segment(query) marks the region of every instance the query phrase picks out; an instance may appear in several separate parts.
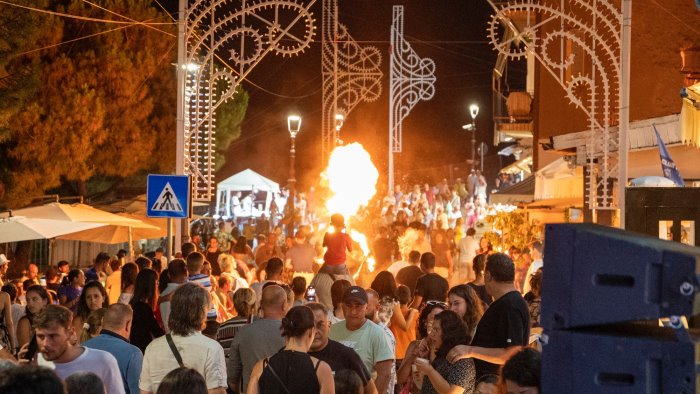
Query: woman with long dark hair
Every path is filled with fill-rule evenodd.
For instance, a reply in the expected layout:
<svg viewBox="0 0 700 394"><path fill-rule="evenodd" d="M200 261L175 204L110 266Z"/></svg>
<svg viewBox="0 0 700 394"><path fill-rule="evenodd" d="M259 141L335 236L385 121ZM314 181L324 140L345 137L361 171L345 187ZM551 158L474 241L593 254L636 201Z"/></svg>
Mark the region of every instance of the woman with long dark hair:
<svg viewBox="0 0 700 394"><path fill-rule="evenodd" d="M33 325L33 318L47 305L51 303L51 299L46 289L40 285L31 285L26 292L26 314L20 318L17 328L17 339L19 348L30 342L31 339L34 334Z"/></svg>
<svg viewBox="0 0 700 394"><path fill-rule="evenodd" d="M133 296L136 278L139 272L138 264L132 263L127 263L122 267L121 280L121 293L118 302L125 304L129 304Z"/></svg>
<svg viewBox="0 0 700 394"><path fill-rule="evenodd" d="M77 311L73 319L73 326L76 333L80 333L83 329L83 325L87 320L91 313L99 309L108 307L108 297L105 289L99 281L91 281L85 285L79 298Z"/></svg>
<svg viewBox="0 0 700 394"><path fill-rule="evenodd" d="M463 284L452 287L448 292L449 308L460 316L465 324L469 339L471 339L475 333L476 327L484 312L481 301L476 294L476 292L468 285Z"/></svg>
<svg viewBox="0 0 700 394"><path fill-rule="evenodd" d="M133 310L133 317L130 338L130 343L139 348L143 353L151 341L155 338L162 336L164 333L157 321L154 313L158 298L157 287L158 274L154 270L148 269L144 269L137 275L134 287L134 293L130 303Z"/></svg>
<svg viewBox="0 0 700 394"><path fill-rule="evenodd" d="M298 306L290 309L282 320L281 329L286 341L286 347L271 357L263 359L256 364L252 372L247 392L249 394L265 393L266 394L303 393L316 394L314 393L330 394L335 392L333 375L329 365L307 354L315 335L314 316L310 308L303 306Z"/></svg>
<svg viewBox="0 0 700 394"><path fill-rule="evenodd" d="M447 359L447 353L455 346L468 344L469 340L464 322L455 312L449 310L442 312L435 316L432 330L429 336L431 350L430 359L416 359L414 363L418 372L424 375L421 394L446 393L473 393L475 382L476 372L473 360L470 358L462 359L452 364Z"/></svg>
<svg viewBox="0 0 700 394"><path fill-rule="evenodd" d="M394 300L393 313L391 318L389 327L396 337L398 331L407 332L414 329L415 320L418 316L418 310L410 308L404 313L401 309L400 303L398 302L396 281L392 273L388 271L381 271L376 276L370 287L379 293L379 299L383 299L389 297Z"/></svg>
<svg viewBox="0 0 700 394"><path fill-rule="evenodd" d="M488 255L486 254L477 254L473 259L472 263L475 276L475 280L466 284L473 289L483 304L483 309L486 310L491 303L493 299L486 291L485 283L484 278L484 273L486 262Z"/></svg>
<svg viewBox="0 0 700 394"><path fill-rule="evenodd" d="M430 346L428 338L433 326L435 316L444 311L448 310L448 306L446 303L437 301L428 301L421 310L418 320L417 329L417 335L418 339L410 344L407 349L403 360L397 372L397 380L398 384L407 389L412 393L420 393L420 385L423 381L417 382L412 379L412 365L415 360L420 357L425 358L429 356L430 352Z"/></svg>

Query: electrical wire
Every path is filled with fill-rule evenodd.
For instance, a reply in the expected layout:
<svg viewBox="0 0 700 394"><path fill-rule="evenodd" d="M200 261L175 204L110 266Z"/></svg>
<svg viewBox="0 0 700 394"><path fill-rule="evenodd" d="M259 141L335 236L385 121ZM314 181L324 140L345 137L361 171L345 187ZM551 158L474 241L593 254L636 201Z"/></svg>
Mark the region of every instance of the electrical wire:
<svg viewBox="0 0 700 394"><path fill-rule="evenodd" d="M700 31L699 31L693 26L689 24L685 21L681 19L674 13L669 10L663 6L656 0L652 0L652 1L657 7L661 9L679 22L686 26L685 27L699 35L700 35Z"/></svg>
<svg viewBox="0 0 700 394"><path fill-rule="evenodd" d="M169 12L161 3L161 2L157 0L153 0L161 9L172 21L176 23L178 22Z"/></svg>
<svg viewBox="0 0 700 394"><path fill-rule="evenodd" d="M120 21L87 17L80 16L72 14L56 12L12 3L2 0L0 0L0 4L4 4L15 7L56 16L80 20L105 23L121 24L130 25L135 24L132 22ZM137 22L137 24L160 25L173 25L173 22L151 22L147 23L141 22Z"/></svg>
<svg viewBox="0 0 700 394"><path fill-rule="evenodd" d="M168 35L172 37L176 37L174 34L167 32L149 24L140 22L128 17L113 11L91 2L87 0L81 0L85 3L89 5L97 8L124 19L146 27L162 33Z"/></svg>

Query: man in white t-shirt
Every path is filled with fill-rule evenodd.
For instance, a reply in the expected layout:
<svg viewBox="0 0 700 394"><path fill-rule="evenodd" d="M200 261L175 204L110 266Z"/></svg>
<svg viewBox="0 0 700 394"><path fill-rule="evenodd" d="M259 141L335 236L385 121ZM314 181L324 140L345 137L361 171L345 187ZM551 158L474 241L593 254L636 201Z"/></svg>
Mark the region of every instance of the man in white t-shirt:
<svg viewBox="0 0 700 394"><path fill-rule="evenodd" d="M535 241L531 246L531 252L533 260L527 271L523 287L522 294L525 295L530 291L531 287L529 282L532 275L534 273L538 270L543 267L543 243L539 241Z"/></svg>
<svg viewBox="0 0 700 394"><path fill-rule="evenodd" d="M224 351L218 342L205 336L201 332L211 302L209 293L202 286L195 283L189 282L182 285L173 293L168 325L170 333L153 340L146 349L144 356L139 385L142 394L153 394L158 391L158 387L165 376L171 371L179 367L178 356L184 366L197 370L204 378L209 394L226 394L227 378ZM168 341L168 336L172 341L172 348Z"/></svg>
<svg viewBox="0 0 700 394"><path fill-rule="evenodd" d="M63 380L75 373L81 371L94 373L101 379L104 385L106 394L124 394L125 390L116 358L108 352L71 344L71 339L75 334L72 322L72 314L70 310L62 306L49 304L34 317L34 324L38 349L44 360L53 363L54 369L59 378ZM26 352L26 347L22 350Z"/></svg>

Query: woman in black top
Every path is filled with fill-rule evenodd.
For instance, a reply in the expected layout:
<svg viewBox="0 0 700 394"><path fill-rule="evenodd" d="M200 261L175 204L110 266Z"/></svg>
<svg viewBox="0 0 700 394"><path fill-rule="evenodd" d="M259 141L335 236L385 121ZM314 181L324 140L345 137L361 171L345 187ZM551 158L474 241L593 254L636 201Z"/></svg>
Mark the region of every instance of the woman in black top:
<svg viewBox="0 0 700 394"><path fill-rule="evenodd" d="M134 287L134 294L130 302L133 310L133 317L130 338L130 343L144 352L149 343L155 338L162 336L164 333L157 321L154 314L155 307L157 304L157 284L158 274L154 271L150 269L144 269L137 275Z"/></svg>
<svg viewBox="0 0 700 394"><path fill-rule="evenodd" d="M335 389L331 367L326 363L308 355L308 351L315 335L314 316L310 308L303 306L298 306L290 309L281 324L281 331L286 340L286 346L272 357L263 359L256 364L252 372L247 391L248 394L256 394L260 393L271 394L317 394L333 394Z"/></svg>
<svg viewBox="0 0 700 394"><path fill-rule="evenodd" d="M475 280L466 284L474 290L479 298L482 302L483 309L486 310L492 302L492 298L486 291L484 279L484 273L486 261L488 254L479 254L474 257L473 262L473 270L475 274Z"/></svg>

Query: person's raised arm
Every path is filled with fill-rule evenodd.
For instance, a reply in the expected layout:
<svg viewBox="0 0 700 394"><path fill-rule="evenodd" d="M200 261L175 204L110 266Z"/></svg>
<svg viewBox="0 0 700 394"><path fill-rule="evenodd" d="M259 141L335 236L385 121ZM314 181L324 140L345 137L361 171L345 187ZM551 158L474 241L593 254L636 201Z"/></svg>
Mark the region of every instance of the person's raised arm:
<svg viewBox="0 0 700 394"><path fill-rule="evenodd" d="M514 354L518 352L523 346L514 346L506 348L489 348L464 345L457 345L448 352L447 359L451 364L459 360L467 358L475 358L494 364L502 365Z"/></svg>
<svg viewBox="0 0 700 394"><path fill-rule="evenodd" d="M408 316L408 320L404 318L400 305L398 303L394 303L392 319L391 320L392 325L404 331L408 331L412 326L412 324L415 320L415 316L417 315L417 311L415 309L411 308Z"/></svg>
<svg viewBox="0 0 700 394"><path fill-rule="evenodd" d="M17 336L18 346L21 348L23 345L28 344L31 339L32 334L31 331L31 326L29 320L26 316L21 318L20 319L17 329Z"/></svg>
<svg viewBox="0 0 700 394"><path fill-rule="evenodd" d="M415 350L419 343L419 341L412 341L409 345L406 351L405 356L397 371L397 383L402 386L412 379L411 375L412 371L411 365L412 365L417 356Z"/></svg>
<svg viewBox="0 0 700 394"><path fill-rule="evenodd" d="M421 295L415 295L413 300L410 306L412 308L417 308L421 305L423 298L423 296Z"/></svg>

